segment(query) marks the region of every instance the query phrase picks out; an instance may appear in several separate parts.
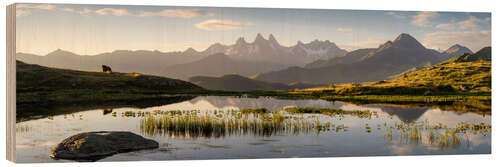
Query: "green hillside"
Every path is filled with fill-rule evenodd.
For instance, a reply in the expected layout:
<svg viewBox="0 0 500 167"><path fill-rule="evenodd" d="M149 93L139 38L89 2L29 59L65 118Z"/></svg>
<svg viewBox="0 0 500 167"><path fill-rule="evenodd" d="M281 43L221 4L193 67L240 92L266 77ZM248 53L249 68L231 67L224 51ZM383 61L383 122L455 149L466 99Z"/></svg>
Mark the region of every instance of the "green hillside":
<svg viewBox="0 0 500 167"><path fill-rule="evenodd" d="M491 47L486 47L473 54L469 54L467 53L456 57L435 66L404 75L383 85L418 87L427 87L450 86L455 90L461 92L491 92Z"/></svg>
<svg viewBox="0 0 500 167"><path fill-rule="evenodd" d="M450 86L457 91L464 92L491 92L491 62L483 61L477 61L475 62L447 63L440 64L430 68L425 69L403 76L383 85L401 86L420 87Z"/></svg>
<svg viewBox="0 0 500 167"><path fill-rule="evenodd" d="M308 89L294 91L288 93L296 96L312 96L334 101L337 100L364 103L383 103L417 105L423 104L428 105L437 105L443 109L452 109L458 111L491 112L491 60L491 48L487 47L473 54L464 54L439 64L419 70L413 72L409 72L395 79L359 84L332 84L328 87Z"/></svg>

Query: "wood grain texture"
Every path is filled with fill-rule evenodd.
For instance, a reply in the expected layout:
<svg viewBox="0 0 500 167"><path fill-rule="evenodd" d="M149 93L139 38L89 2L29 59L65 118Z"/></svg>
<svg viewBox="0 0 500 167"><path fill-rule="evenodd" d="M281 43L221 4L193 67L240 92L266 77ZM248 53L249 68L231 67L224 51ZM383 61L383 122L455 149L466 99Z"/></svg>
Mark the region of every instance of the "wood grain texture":
<svg viewBox="0 0 500 167"><path fill-rule="evenodd" d="M16 136L15 132L16 102L16 66L15 58L16 42L16 4L12 4L8 6L6 12L7 30L6 34L7 38L6 45L7 69L7 103L6 114L7 118L6 142L6 159L15 163L16 159L15 155Z"/></svg>

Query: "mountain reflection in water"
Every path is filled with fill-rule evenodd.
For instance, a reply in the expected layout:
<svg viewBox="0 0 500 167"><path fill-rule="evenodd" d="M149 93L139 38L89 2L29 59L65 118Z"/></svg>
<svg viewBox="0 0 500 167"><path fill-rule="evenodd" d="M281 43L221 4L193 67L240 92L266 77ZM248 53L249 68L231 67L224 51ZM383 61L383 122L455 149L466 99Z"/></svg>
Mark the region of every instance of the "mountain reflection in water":
<svg viewBox="0 0 500 167"><path fill-rule="evenodd" d="M381 104L358 105L349 103L318 100L295 100L277 99L268 97L248 98L209 96L202 96L170 104L141 108L105 106L99 109L83 110L41 118L32 119L16 123L16 159L20 162L54 162L48 155L51 149L65 138L81 132L96 131L129 131L160 142L160 149L119 154L101 160L101 161L140 160L218 159L249 158L312 157L389 155L476 154L484 154L491 153L491 116L474 113L461 113L443 110L433 107L418 107ZM370 115L342 114L288 114L281 109L287 107L306 107L369 111ZM246 115L238 110L244 108L266 108L271 113L260 114L250 113Z"/></svg>

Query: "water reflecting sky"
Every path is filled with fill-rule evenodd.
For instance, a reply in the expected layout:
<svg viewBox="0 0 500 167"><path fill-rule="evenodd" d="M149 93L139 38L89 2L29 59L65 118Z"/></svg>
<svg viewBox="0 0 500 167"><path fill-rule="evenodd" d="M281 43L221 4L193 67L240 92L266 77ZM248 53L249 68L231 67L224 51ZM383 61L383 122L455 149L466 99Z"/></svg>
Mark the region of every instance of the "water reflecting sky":
<svg viewBox="0 0 500 167"><path fill-rule="evenodd" d="M357 105L340 102L334 103L322 100L284 100L266 97L254 98L244 98L207 96L195 98L191 100L172 104L141 109L131 108L116 108L111 110L91 110L16 123L16 157L18 162L55 162L49 156L50 150L62 140L77 133L92 131L130 131L160 142L160 149L148 150L119 154L104 159L100 161L191 159L270 158L287 157L321 157L346 156L399 155L454 154L482 154L491 153L491 133L482 134L469 132L464 134L458 134L459 142L446 147L431 142L427 139L430 134L427 130L422 131L421 140L409 140L401 136L396 129L389 128L397 122L426 122L431 125L440 124L449 127L454 127L463 122L471 124L484 124L491 125L491 116L472 113L460 113L429 107L409 107L393 105ZM266 108L272 111L291 106L326 108L338 108L346 110L367 110L378 113L376 117L369 119L348 115L340 118L314 114L303 116L304 118L319 119L333 122L337 125L342 125L346 127L346 131L323 131L318 133L286 134L263 136L249 134L245 135L229 135L222 138L188 138L177 136L148 135L142 132L140 126L142 117L127 117L122 115L126 112L152 112L156 110L166 111L173 110L198 110L202 112L212 112L216 110L237 110L243 108ZM367 132L367 125L372 129ZM390 130L391 138L387 137ZM66 160L56 160L61 163Z"/></svg>

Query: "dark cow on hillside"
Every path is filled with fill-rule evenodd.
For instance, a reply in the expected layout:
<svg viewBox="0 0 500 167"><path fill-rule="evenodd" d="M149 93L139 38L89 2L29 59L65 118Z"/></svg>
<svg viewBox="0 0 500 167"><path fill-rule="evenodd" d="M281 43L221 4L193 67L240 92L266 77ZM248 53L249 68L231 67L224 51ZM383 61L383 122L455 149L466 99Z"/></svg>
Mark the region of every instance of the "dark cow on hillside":
<svg viewBox="0 0 500 167"><path fill-rule="evenodd" d="M102 71L105 72L109 72L107 71L112 72L112 70L109 66L103 65L102 66Z"/></svg>
<svg viewBox="0 0 500 167"><path fill-rule="evenodd" d="M103 115L106 115L113 112L113 109L107 108L108 109L103 109Z"/></svg>

